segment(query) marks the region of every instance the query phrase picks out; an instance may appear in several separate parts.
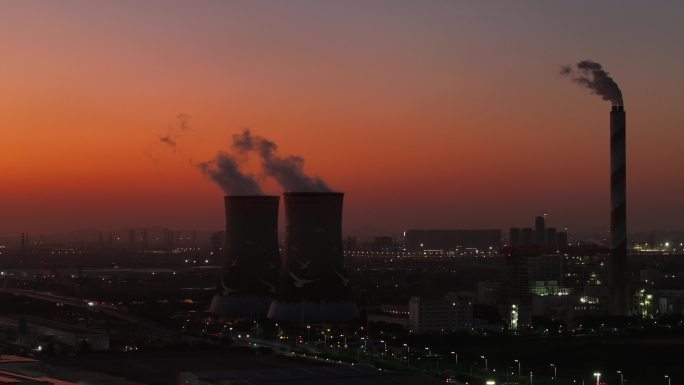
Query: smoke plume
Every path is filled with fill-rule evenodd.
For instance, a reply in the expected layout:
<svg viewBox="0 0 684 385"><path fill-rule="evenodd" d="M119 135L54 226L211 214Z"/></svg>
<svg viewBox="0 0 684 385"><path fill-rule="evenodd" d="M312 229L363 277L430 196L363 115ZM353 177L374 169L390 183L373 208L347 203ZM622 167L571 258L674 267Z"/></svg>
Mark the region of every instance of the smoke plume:
<svg viewBox="0 0 684 385"><path fill-rule="evenodd" d="M168 146L173 152L176 152L178 142L181 137L181 132L186 131L189 127L189 121L190 115L182 113L176 115L177 122L177 126L168 126L166 134L159 136L159 141L164 144Z"/></svg>
<svg viewBox="0 0 684 385"><path fill-rule="evenodd" d="M170 136L172 135L164 135L159 138L161 142L166 144L169 146L175 151L175 150L177 143L175 139Z"/></svg>
<svg viewBox="0 0 684 385"><path fill-rule="evenodd" d="M240 169L237 162L233 156L224 152L219 152L213 160L206 162L199 163L197 166L200 171L215 182L222 188L226 195L263 195L262 191L258 184L252 176L244 173Z"/></svg>
<svg viewBox="0 0 684 385"><path fill-rule="evenodd" d="M601 96L603 100L611 101L613 105L623 105L623 99L621 90L617 84L603 68L601 64L589 60L585 60L578 63L574 66L568 65L563 66L561 70L561 75L570 77L576 83L590 89L592 93Z"/></svg>
<svg viewBox="0 0 684 385"><path fill-rule="evenodd" d="M312 192L327 192L331 191L328 185L320 178L307 176L303 169L304 163L304 159L298 156L289 156L283 157L277 154L277 146L274 142L259 136L253 136L247 128L242 133L233 136L233 146L236 151L243 153L255 152L259 155L264 173L268 176L273 177L285 191Z"/></svg>

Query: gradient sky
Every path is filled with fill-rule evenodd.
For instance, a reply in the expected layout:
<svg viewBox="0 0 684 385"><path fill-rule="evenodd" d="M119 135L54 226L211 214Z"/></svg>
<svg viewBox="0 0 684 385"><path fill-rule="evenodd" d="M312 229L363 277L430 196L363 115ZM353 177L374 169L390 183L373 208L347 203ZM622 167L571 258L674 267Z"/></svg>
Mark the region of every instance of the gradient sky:
<svg viewBox="0 0 684 385"><path fill-rule="evenodd" d="M345 227L348 232L397 232L408 227L500 228L531 225L533 215L547 211L552 224L578 231L604 231L608 228L609 199L608 124L610 105L557 75L561 65L591 58L603 64L623 89L628 120L628 189L630 230L683 229L684 198L682 112L684 81L684 1L602 1L161 1L4 1L0 3L0 123L0 234L64 232L84 228L116 229L127 226L158 225L184 229L220 229L223 225L222 192L191 165L228 148L231 135L246 127L277 142L282 153L303 155L307 170L346 194ZM191 115L175 154L157 140L170 128L177 130L179 112ZM266 192L279 194L278 186L266 180Z"/></svg>

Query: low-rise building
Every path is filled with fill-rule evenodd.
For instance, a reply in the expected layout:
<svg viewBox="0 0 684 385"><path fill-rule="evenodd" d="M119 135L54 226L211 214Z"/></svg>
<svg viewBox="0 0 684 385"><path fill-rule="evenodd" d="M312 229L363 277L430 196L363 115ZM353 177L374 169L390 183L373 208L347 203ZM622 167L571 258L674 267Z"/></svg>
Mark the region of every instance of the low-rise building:
<svg viewBox="0 0 684 385"><path fill-rule="evenodd" d="M415 333L429 333L450 332L462 330L470 330L473 326L473 307L471 302L463 302L452 296L448 296L437 298L428 298L413 296L409 302L409 330Z"/></svg>

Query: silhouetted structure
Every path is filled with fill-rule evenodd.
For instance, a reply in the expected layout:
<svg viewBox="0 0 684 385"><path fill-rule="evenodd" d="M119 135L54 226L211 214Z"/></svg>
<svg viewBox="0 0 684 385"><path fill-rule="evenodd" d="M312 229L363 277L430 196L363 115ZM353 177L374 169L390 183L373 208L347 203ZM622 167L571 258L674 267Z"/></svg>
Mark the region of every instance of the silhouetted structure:
<svg viewBox="0 0 684 385"><path fill-rule="evenodd" d="M509 246L517 247L521 245L521 233L520 228L511 228L509 234Z"/></svg>
<svg viewBox="0 0 684 385"><path fill-rule="evenodd" d="M358 309L351 297L350 283L343 261L342 238L341 236L343 193L315 193L293 192L284 194L286 222L286 237L285 252L275 300L271 303L268 317L280 321L308 323L340 323L358 319Z"/></svg>
<svg viewBox="0 0 684 385"><path fill-rule="evenodd" d="M523 228L522 231L522 236L521 245L524 246L531 246L533 242L533 229L531 228Z"/></svg>
<svg viewBox="0 0 684 385"><path fill-rule="evenodd" d="M418 230L414 229L405 231L406 243L406 248L410 251L435 250L455 250L463 248L468 248L487 249L491 248L497 250L501 248L501 230L464 230L456 229L434 230Z"/></svg>
<svg viewBox="0 0 684 385"><path fill-rule="evenodd" d="M556 245L558 249L563 249L567 247L568 245L568 236L567 232L557 232L556 235Z"/></svg>
<svg viewBox="0 0 684 385"><path fill-rule="evenodd" d="M612 314L618 316L625 316L629 314L628 275L626 224L626 115L622 105L613 105L610 115L610 128L611 132L610 143L611 173L611 205L610 236L610 282L613 299Z"/></svg>
<svg viewBox="0 0 684 385"><path fill-rule="evenodd" d="M536 246L541 248L545 248L546 244L545 239L546 239L545 226L545 216L536 216L535 219L535 228Z"/></svg>
<svg viewBox="0 0 684 385"><path fill-rule="evenodd" d="M219 291L212 300L209 312L231 316L248 316L257 317L266 315L274 294L279 262L279 256L277 226L279 196L225 196L226 220L226 239L225 250L226 262L217 286Z"/></svg>
<svg viewBox="0 0 684 385"><path fill-rule="evenodd" d="M557 232L555 227L547 227L546 229L545 242L546 248L554 252L557 247L556 242L556 236Z"/></svg>

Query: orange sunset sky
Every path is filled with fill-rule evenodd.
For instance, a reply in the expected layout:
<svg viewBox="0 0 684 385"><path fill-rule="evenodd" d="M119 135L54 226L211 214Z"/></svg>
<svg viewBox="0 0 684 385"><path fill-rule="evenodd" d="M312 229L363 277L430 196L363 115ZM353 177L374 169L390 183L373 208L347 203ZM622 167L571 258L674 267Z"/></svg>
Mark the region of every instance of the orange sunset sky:
<svg viewBox="0 0 684 385"><path fill-rule="evenodd" d="M192 166L230 147L231 136L245 127L278 143L281 155L298 154L306 159L305 170L326 180L336 190L345 192L345 230L350 233L379 232L396 233L408 227L498 228L531 225L532 216L547 211L552 224L575 231L606 231L609 217L609 104L558 75L560 66L591 58L603 64L623 90L627 114L629 231L664 229L684 230L683 125L684 54L682 26L684 3L679 2L441 1L351 1L67 1L63 2L7 1L0 2L0 124L0 234L67 232L82 228L116 229L128 226L165 226L181 229L219 229L224 225L222 191ZM178 128L180 112L190 116L175 153L158 141L160 135ZM280 188L269 179L263 181L267 193L280 194Z"/></svg>

